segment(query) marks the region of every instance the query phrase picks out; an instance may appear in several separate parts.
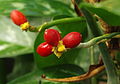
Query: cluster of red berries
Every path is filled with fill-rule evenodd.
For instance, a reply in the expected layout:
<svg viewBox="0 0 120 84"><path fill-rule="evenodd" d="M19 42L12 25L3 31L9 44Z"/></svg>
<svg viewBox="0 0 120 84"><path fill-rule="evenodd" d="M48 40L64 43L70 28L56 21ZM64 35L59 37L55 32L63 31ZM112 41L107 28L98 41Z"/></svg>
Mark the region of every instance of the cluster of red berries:
<svg viewBox="0 0 120 84"><path fill-rule="evenodd" d="M72 32L68 34L62 39L61 40L61 36L60 34L57 30L53 29L47 29L44 34L44 39L46 42L40 44L37 49L37 53L41 56L45 57L48 56L54 52L55 55L59 57L60 57L63 52L68 48L73 48L75 47L81 42L82 36L79 32ZM11 18L13 22L17 25L21 27L21 29L27 31L31 26L24 15L24 13L23 15L20 11L16 10L13 10L10 15Z"/></svg>
<svg viewBox="0 0 120 84"><path fill-rule="evenodd" d="M59 45L65 46L65 48L73 48L77 46L79 44L80 44L82 37L82 35L78 32L73 32L69 33L62 39L61 40L61 35L60 34L57 30L53 29L46 29L44 35L44 39L46 42L40 44L37 48L37 50L36 50L39 55L44 57L48 56L54 52L54 51L52 50L57 49L57 52L60 53L59 49L58 51ZM63 50L64 52L64 49Z"/></svg>

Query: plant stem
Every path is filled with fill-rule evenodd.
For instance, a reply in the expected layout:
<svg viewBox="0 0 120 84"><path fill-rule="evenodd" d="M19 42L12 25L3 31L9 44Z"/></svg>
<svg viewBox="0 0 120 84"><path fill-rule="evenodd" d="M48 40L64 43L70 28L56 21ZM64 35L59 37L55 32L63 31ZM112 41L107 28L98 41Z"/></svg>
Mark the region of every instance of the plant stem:
<svg viewBox="0 0 120 84"><path fill-rule="evenodd" d="M0 84L6 84L6 73L5 64L5 60L1 58L0 61Z"/></svg>
<svg viewBox="0 0 120 84"><path fill-rule="evenodd" d="M114 64L110 55L109 54L108 49L107 51L107 47L105 43L100 43L99 46L99 48L102 54L102 58L107 72L108 77L108 81L107 84L120 84L118 74L117 76L117 72ZM95 21L95 20L92 15L88 10L83 7L81 8L83 13L86 18L88 25L92 32L95 37L98 36L102 35L102 33L101 33L99 28L96 22Z"/></svg>
<svg viewBox="0 0 120 84"><path fill-rule="evenodd" d="M56 20L49 22L45 22L45 23L41 25L36 28L36 31L39 32L43 29L45 29L56 25L69 23L73 22L84 21L86 20L82 17L74 17L72 18L67 18Z"/></svg>
<svg viewBox="0 0 120 84"><path fill-rule="evenodd" d="M90 59L91 65L95 64L94 51L94 46L91 46L90 49L90 57L91 61Z"/></svg>
<svg viewBox="0 0 120 84"><path fill-rule="evenodd" d="M90 56L91 62L90 60L91 64L92 65L96 64L95 63L94 50L94 46L91 46L90 49ZM96 77L92 77L91 80L91 84L97 84L97 82Z"/></svg>
<svg viewBox="0 0 120 84"><path fill-rule="evenodd" d="M102 42L104 42L110 39L116 37L114 36L120 35L120 32L114 32L116 33L105 34L101 36L96 37L86 42L82 43L81 43L75 48L87 48L92 46L96 44L98 44Z"/></svg>

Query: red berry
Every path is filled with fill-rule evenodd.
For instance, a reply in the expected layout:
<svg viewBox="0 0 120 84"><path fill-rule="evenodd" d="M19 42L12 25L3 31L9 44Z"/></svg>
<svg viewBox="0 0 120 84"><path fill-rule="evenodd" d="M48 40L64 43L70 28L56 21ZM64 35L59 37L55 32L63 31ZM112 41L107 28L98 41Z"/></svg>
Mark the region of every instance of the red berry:
<svg viewBox="0 0 120 84"><path fill-rule="evenodd" d="M79 32L72 32L70 33L69 33L62 39L63 43L64 44L66 48L74 48L75 47L81 42L82 36Z"/></svg>
<svg viewBox="0 0 120 84"><path fill-rule="evenodd" d="M46 42L42 43L37 47L37 48L36 52L41 56L45 57L50 55L51 53L52 55L52 45L51 45Z"/></svg>
<svg viewBox="0 0 120 84"><path fill-rule="evenodd" d="M53 29L48 29L46 30L45 31L44 36L44 40L49 44L55 46L57 46L59 41L60 41L61 37L59 32L57 30Z"/></svg>
<svg viewBox="0 0 120 84"><path fill-rule="evenodd" d="M11 18L14 23L19 26L22 24L25 24L23 23L27 22L27 20L25 16L24 17L24 13L23 15L20 11L16 10L13 10L10 15Z"/></svg>

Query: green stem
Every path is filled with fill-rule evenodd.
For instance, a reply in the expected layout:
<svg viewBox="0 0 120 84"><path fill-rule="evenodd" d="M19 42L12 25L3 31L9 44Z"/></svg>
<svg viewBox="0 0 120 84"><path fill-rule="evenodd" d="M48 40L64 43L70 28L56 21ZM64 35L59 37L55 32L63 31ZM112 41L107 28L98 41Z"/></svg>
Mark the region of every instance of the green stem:
<svg viewBox="0 0 120 84"><path fill-rule="evenodd" d="M95 60L94 51L94 46L91 46L90 49L90 56L91 62L90 60L92 66L93 65L95 64ZM97 84L97 82L96 77L92 77L91 80L91 84Z"/></svg>
<svg viewBox="0 0 120 84"><path fill-rule="evenodd" d="M108 81L107 84L120 84L118 75L117 74L115 66L110 55L109 54L108 49L107 51L107 47L105 43L100 43L99 46L99 48L102 54L102 57L104 64L105 65L108 77ZM92 15L88 10L83 7L81 9L83 13L86 18L88 25L92 32L94 36L99 36L103 34L101 33L99 28L95 20L92 16Z"/></svg>
<svg viewBox="0 0 120 84"><path fill-rule="evenodd" d="M101 36L97 37L94 38L86 42L82 43L81 43L76 47L79 48L87 48L92 46L101 42L104 42L114 37L115 36L120 35L120 32L114 32L116 33L105 34Z"/></svg>
<svg viewBox="0 0 120 84"><path fill-rule="evenodd" d="M91 65L95 64L94 51L94 46L91 46L90 49L90 57L91 61L90 59Z"/></svg>
<svg viewBox="0 0 120 84"><path fill-rule="evenodd" d="M0 84L6 84L6 73L5 64L5 60L4 59L0 59Z"/></svg>
<svg viewBox="0 0 120 84"><path fill-rule="evenodd" d="M67 18L56 20L50 22L46 22L43 24L37 27L34 27L36 28L31 30L29 30L33 32L33 31L34 30L34 32L40 32L42 29L45 29L56 25L69 23L73 22L84 21L86 20L82 17L75 17L73 18Z"/></svg>

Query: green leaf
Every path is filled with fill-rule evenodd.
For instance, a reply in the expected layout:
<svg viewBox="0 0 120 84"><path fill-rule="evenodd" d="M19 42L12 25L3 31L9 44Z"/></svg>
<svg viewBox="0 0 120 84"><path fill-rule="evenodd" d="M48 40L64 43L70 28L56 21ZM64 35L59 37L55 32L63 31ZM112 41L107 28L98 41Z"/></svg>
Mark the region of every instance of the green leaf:
<svg viewBox="0 0 120 84"><path fill-rule="evenodd" d="M7 75L7 80L9 81L17 78L18 77L19 77L26 74L27 73L28 73L34 70L35 66L34 65L33 54L27 54L19 56L18 56L14 58L14 66L11 73ZM24 65L24 66L23 67L23 65ZM28 65L29 65L29 66L28 67Z"/></svg>
<svg viewBox="0 0 120 84"><path fill-rule="evenodd" d="M49 78L61 78L68 77L77 76L81 74L84 74L85 73L83 69L82 68L77 66L78 65L70 64L61 64L63 65L58 65L45 68L42 70L45 72L49 72L47 73L46 73L46 77L48 74Z"/></svg>
<svg viewBox="0 0 120 84"><path fill-rule="evenodd" d="M32 53L33 52L33 48L32 47L28 47L17 44L12 43L3 41L0 41L0 58L11 57L12 57L23 54Z"/></svg>
<svg viewBox="0 0 120 84"><path fill-rule="evenodd" d="M35 71L30 73L29 73L20 77L15 79L15 80L9 82L6 84L25 84L27 83L32 84L30 83L35 84L40 84L38 83L40 79L40 75L42 74L41 71ZM38 79L37 80L37 78L38 78ZM33 83L34 82L36 83Z"/></svg>
<svg viewBox="0 0 120 84"><path fill-rule="evenodd" d="M66 34L67 34L71 32L80 32L82 34L82 38L84 41L87 37L88 32L87 28L86 21L80 21L76 22L70 22L66 24L67 23L63 24L57 25L58 29L60 30L62 34L61 34L63 38ZM62 15L58 15L60 16L56 16L52 19L55 20L64 18L68 18L72 16Z"/></svg>
<svg viewBox="0 0 120 84"><path fill-rule="evenodd" d="M8 84L83 84L87 83L88 84L88 82L86 81L79 82L73 83L65 83L53 82L42 79L41 80L41 75L44 74L45 74L47 78L52 78L52 77L56 78L60 78L63 77L61 78L76 76L80 75L85 73L82 68L79 67L75 65L70 64L66 64L64 65L54 66L45 68L41 70L37 70L35 71L20 77L12 81L7 83Z"/></svg>
<svg viewBox="0 0 120 84"><path fill-rule="evenodd" d="M34 55L36 62L36 63L38 66L38 68L42 68L54 65L56 65L70 63L74 64L75 60L76 57L80 55L79 54L80 49L72 49L67 52L63 53L63 55L59 59L53 54L47 57L42 57L37 54L36 51L37 46L41 43L45 41L43 39L44 33L44 31L43 31L39 33L36 39L34 47ZM58 26L58 28L60 31L62 36L65 36L67 33L75 31L73 32L77 31L75 32L81 32L83 34L83 38L84 38L88 35L87 34L86 30L87 32L86 23L81 21L80 22L72 23L62 24ZM53 27L51 28L55 28L57 27Z"/></svg>
<svg viewBox="0 0 120 84"><path fill-rule="evenodd" d="M33 42L35 38L36 34L32 33L30 33L22 32L19 27L13 24L7 17L1 16L0 19L1 19L0 26L0 58L8 57L12 57L24 54L31 53L33 52Z"/></svg>
<svg viewBox="0 0 120 84"><path fill-rule="evenodd" d="M51 0L53 1L47 0L0 0L0 14L7 15L9 15L10 12L15 9L19 10L25 14L27 16L53 16L61 14L68 14L66 15L71 14L73 13L73 10L69 7L70 6L66 4L61 1Z"/></svg>
<svg viewBox="0 0 120 84"><path fill-rule="evenodd" d="M99 3L93 4L95 5L91 4L93 5L86 3L84 3L80 4L80 7L84 7L91 11L92 12L96 14L100 17L106 22L110 25L115 26L119 26L120 24L120 10L119 12L120 8L120 0L107 0Z"/></svg>

